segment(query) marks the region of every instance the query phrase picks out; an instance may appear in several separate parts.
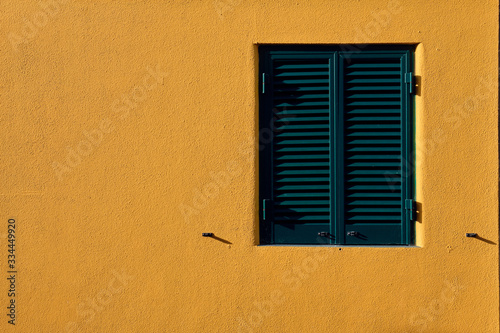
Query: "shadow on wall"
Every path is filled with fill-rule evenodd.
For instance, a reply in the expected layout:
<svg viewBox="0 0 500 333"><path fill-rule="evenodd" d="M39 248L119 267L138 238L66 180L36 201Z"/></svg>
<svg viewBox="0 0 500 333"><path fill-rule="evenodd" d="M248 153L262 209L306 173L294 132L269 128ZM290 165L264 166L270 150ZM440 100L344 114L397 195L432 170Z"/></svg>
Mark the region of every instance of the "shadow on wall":
<svg viewBox="0 0 500 333"><path fill-rule="evenodd" d="M415 80L415 93L417 96L421 96L421 92L422 78L420 75L416 75L414 76Z"/></svg>
<svg viewBox="0 0 500 333"><path fill-rule="evenodd" d="M208 237L221 242L227 244L233 244L229 241L224 239L214 235L215 234L209 233L209 236L207 233L207 236L203 235L205 236L203 237Z"/></svg>
<svg viewBox="0 0 500 333"><path fill-rule="evenodd" d="M487 243L492 245L496 245L497 243L494 242L479 236L478 234L477 236L473 237L479 240Z"/></svg>
<svg viewBox="0 0 500 333"><path fill-rule="evenodd" d="M421 223L422 223L422 203L418 202L416 202L416 222Z"/></svg>

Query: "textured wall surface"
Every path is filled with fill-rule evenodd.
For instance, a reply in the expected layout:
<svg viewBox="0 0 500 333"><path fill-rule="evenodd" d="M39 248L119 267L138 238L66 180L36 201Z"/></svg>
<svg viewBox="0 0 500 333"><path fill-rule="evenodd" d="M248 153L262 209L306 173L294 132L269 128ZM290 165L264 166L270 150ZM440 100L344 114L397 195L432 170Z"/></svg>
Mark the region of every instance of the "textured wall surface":
<svg viewBox="0 0 500 333"><path fill-rule="evenodd" d="M461 0L376 0L354 1L286 0L264 1L238 0L191 1L143 0L46 0L38 1L4 0L0 2L0 131L1 135L0 258L0 331L48 332L499 332L498 198L498 1ZM389 248L258 246L257 93L257 47L258 43L417 43L416 70L419 86L416 104L417 159L416 170L419 217L416 247ZM16 326L7 323L7 219L15 218L17 239ZM214 232L220 239L202 238L201 232ZM481 239L465 238L465 232L477 232Z"/></svg>

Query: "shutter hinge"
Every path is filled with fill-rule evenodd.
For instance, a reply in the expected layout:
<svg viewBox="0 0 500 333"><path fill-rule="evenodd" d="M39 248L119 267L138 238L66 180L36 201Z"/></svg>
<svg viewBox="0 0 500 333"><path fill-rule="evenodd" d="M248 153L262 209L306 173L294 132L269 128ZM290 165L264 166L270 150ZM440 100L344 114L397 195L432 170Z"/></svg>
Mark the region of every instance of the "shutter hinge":
<svg viewBox="0 0 500 333"><path fill-rule="evenodd" d="M265 91L265 82L266 74L264 73L262 73L262 92L264 95Z"/></svg>
<svg viewBox="0 0 500 333"><path fill-rule="evenodd" d="M271 201L270 199L263 199L262 212L262 216L263 220L266 220L266 207L267 209L269 214L270 205L269 205Z"/></svg>
<svg viewBox="0 0 500 333"><path fill-rule="evenodd" d="M405 209L407 213L408 219L411 221L415 221L416 219L416 204L415 200L411 199L406 199L405 202Z"/></svg>
<svg viewBox="0 0 500 333"><path fill-rule="evenodd" d="M410 72L405 74L405 83L408 83L409 85L409 93L413 93L414 91L414 79L413 72Z"/></svg>

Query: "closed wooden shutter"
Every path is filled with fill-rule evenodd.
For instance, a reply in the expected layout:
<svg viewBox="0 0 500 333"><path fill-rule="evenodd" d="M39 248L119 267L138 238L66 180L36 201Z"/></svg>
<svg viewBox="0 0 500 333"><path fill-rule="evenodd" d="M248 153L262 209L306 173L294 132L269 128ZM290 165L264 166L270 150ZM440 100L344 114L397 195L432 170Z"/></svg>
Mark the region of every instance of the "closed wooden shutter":
<svg viewBox="0 0 500 333"><path fill-rule="evenodd" d="M409 244L408 229L404 203L411 193L407 180L413 176L405 172L409 143L409 91L404 79L408 71L410 62L408 51L367 51L351 53L334 50L303 51L285 50L261 50L260 139L260 172L261 244Z"/></svg>
<svg viewBox="0 0 500 333"><path fill-rule="evenodd" d="M343 201L344 213L339 222L339 229L345 237L344 244L404 244L408 242L406 217L404 203L408 197L406 179L412 176L405 172L407 159L405 159L408 115L408 87L404 79L408 69L408 52L362 52L357 54L341 53L339 64L340 80L339 91L341 95L339 99L343 128L343 174L344 182Z"/></svg>
<svg viewBox="0 0 500 333"><path fill-rule="evenodd" d="M264 119L261 129L272 128L273 137L271 142L265 146L262 152L264 165L261 169L272 171L264 175L267 195L266 220L270 230L269 238L271 243L311 244L326 241L318 237L318 233L324 231L330 232L331 226L331 168L332 164L330 151L332 138L331 129L332 80L333 60L332 54L321 54L309 55L304 53L286 54L272 54L267 64L265 90L266 108L263 109Z"/></svg>

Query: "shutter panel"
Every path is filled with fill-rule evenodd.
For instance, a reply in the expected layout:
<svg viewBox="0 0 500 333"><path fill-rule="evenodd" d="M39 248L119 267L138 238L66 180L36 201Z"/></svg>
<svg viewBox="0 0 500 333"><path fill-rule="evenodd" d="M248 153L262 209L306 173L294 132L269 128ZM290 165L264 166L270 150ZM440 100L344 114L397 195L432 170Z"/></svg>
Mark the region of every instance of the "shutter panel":
<svg viewBox="0 0 500 333"><path fill-rule="evenodd" d="M363 245L378 244L408 244L407 232L408 224L405 212L404 202L410 192L407 180L411 175L405 172L407 162L409 126L409 107L408 88L404 78L409 66L409 54L405 52L365 52L354 54L341 53L339 61L340 89L340 107L343 126L343 168L343 216L338 231L345 239L342 243Z"/></svg>
<svg viewBox="0 0 500 333"><path fill-rule="evenodd" d="M412 122L410 90L407 82L411 66L411 47L392 48L370 47L354 52L344 52L341 47L275 47L260 47L260 70L262 81L260 99L259 131L260 195L260 244L328 244L369 245L410 244L410 221L405 206L405 199L412 199L411 128ZM327 237L318 237L319 232L327 233Z"/></svg>
<svg viewBox="0 0 500 333"><path fill-rule="evenodd" d="M264 71L266 73L265 92L262 96L264 109L261 108L261 143L266 143L264 132L271 127L273 136L271 143L262 146L261 157L261 200L269 199L263 226L262 241L275 244L305 244L330 243L331 239L318 237L319 232L331 232L331 151L331 108L333 60L333 53L316 54L292 52L279 52L268 55Z"/></svg>

